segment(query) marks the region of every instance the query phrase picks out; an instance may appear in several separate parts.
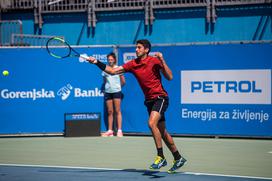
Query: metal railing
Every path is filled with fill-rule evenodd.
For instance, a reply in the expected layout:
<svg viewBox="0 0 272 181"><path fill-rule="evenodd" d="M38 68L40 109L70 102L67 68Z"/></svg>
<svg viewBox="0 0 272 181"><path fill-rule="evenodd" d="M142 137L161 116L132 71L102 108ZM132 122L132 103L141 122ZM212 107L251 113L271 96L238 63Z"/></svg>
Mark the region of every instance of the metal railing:
<svg viewBox="0 0 272 181"><path fill-rule="evenodd" d="M95 2L95 9L98 11L109 11L126 10L143 10L147 1L145 0L136 0L118 1L119 0L115 1L109 2L106 0L98 0L96 1Z"/></svg>
<svg viewBox="0 0 272 181"><path fill-rule="evenodd" d="M213 0L215 1L215 5L218 6L236 5L250 5L259 4L272 3L272 0Z"/></svg>
<svg viewBox="0 0 272 181"><path fill-rule="evenodd" d="M56 36L56 35L49 35L51 36L45 35L38 35L20 34L12 34L11 46L45 46L49 38L56 37ZM64 36L57 36L58 37L64 39Z"/></svg>
<svg viewBox="0 0 272 181"><path fill-rule="evenodd" d="M163 0L153 0L153 7L156 8L174 8L191 7L200 7L207 6L205 5L209 2L206 0L165 0L167 1Z"/></svg>
<svg viewBox="0 0 272 181"><path fill-rule="evenodd" d="M98 11L124 10L144 9L144 8L147 3L152 4L153 8L170 8L189 7L193 7L204 6L208 3L214 1L215 5L246 5L257 4L272 3L272 0L116 0L112 1L106 0L63 0L59 1L53 0L0 0L0 8L8 10L30 9L37 8L35 4L42 6L41 10L44 12L76 12L86 11L92 3L94 8ZM58 2L51 5L48 4L54 1Z"/></svg>
<svg viewBox="0 0 272 181"><path fill-rule="evenodd" d="M57 3L55 3L50 5L47 3L53 2L49 0L43 0L45 1L41 1L42 10L44 13L59 12L84 12L87 10L88 6L89 0L64 0Z"/></svg>
<svg viewBox="0 0 272 181"><path fill-rule="evenodd" d="M42 18L42 14L47 13L53 13L76 12L86 12L88 16L87 22L89 27L95 28L97 20L96 16L96 12L109 11L124 11L139 10L143 10L145 15L145 25L152 25L155 18L154 13L155 9L182 8L189 8L196 7L205 8L207 12L206 17L208 23L215 23L217 15L216 14L216 8L222 6L254 5L271 4L272 0L0 0L0 13L4 11L12 10L29 9L34 9L34 14L35 24L38 24L41 29L43 22Z"/></svg>
<svg viewBox="0 0 272 181"><path fill-rule="evenodd" d="M55 37L55 35L49 35L51 36L45 35L33 35L23 34L23 25L21 21L19 20L6 20L4 21L0 21L0 46L44 46L49 38ZM64 36L57 36L63 38L64 40Z"/></svg>
<svg viewBox="0 0 272 181"><path fill-rule="evenodd" d="M12 38L12 34L22 34L23 32L23 26L21 21L19 20L13 20L9 21L0 21L0 46L9 46L11 43Z"/></svg>
<svg viewBox="0 0 272 181"><path fill-rule="evenodd" d="M7 9L5 10L21 9L32 9L34 6L35 0L0 0L0 8L4 10Z"/></svg>

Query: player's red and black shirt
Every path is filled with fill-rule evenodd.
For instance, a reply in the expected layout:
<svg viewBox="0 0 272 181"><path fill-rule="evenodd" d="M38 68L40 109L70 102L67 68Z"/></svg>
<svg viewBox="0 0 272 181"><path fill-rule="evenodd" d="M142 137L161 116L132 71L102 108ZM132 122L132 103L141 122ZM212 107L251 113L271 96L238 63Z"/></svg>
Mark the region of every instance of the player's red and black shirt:
<svg viewBox="0 0 272 181"><path fill-rule="evenodd" d="M142 89L145 96L145 99L153 99L158 97L159 96L168 96L167 92L164 89L161 82L161 79L160 70L164 67L159 59L155 57L147 56L144 60L139 59L135 59L130 61L123 65L121 66L124 68L125 72L130 72L134 74L140 85Z"/></svg>

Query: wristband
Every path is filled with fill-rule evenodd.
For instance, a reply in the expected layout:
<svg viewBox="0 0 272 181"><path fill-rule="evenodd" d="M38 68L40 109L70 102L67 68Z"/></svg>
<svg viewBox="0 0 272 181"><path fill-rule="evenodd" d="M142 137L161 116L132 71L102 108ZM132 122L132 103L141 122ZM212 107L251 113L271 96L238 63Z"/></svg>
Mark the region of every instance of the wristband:
<svg viewBox="0 0 272 181"><path fill-rule="evenodd" d="M100 69L103 71L106 69L106 65L103 63L97 60L97 63L95 65Z"/></svg>

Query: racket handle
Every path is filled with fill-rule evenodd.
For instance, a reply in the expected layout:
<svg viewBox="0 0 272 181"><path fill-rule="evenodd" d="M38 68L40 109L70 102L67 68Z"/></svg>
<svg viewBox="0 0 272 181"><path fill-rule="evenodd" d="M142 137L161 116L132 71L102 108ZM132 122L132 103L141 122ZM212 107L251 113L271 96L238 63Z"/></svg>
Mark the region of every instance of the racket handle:
<svg viewBox="0 0 272 181"><path fill-rule="evenodd" d="M89 58L88 55L84 54L81 54L80 57L87 60Z"/></svg>

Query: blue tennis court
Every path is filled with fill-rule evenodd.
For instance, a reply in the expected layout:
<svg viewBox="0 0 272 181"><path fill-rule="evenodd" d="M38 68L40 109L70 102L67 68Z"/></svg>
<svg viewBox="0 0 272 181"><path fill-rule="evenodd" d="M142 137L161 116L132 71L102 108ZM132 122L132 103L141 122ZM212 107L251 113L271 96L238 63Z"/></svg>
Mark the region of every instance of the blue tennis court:
<svg viewBox="0 0 272 181"><path fill-rule="evenodd" d="M257 181L272 180L272 178L253 177L239 176L225 175L213 174L197 173L181 172L174 174L169 174L166 172L155 171L135 169L114 169L92 168L83 168L61 167L48 166L12 165L0 165L0 180L15 181L45 181L50 180L55 181L70 181L79 180L81 181L98 180L104 181L109 180L144 180L142 181L153 179L172 181L184 180L185 181L194 181L198 180L207 181Z"/></svg>

